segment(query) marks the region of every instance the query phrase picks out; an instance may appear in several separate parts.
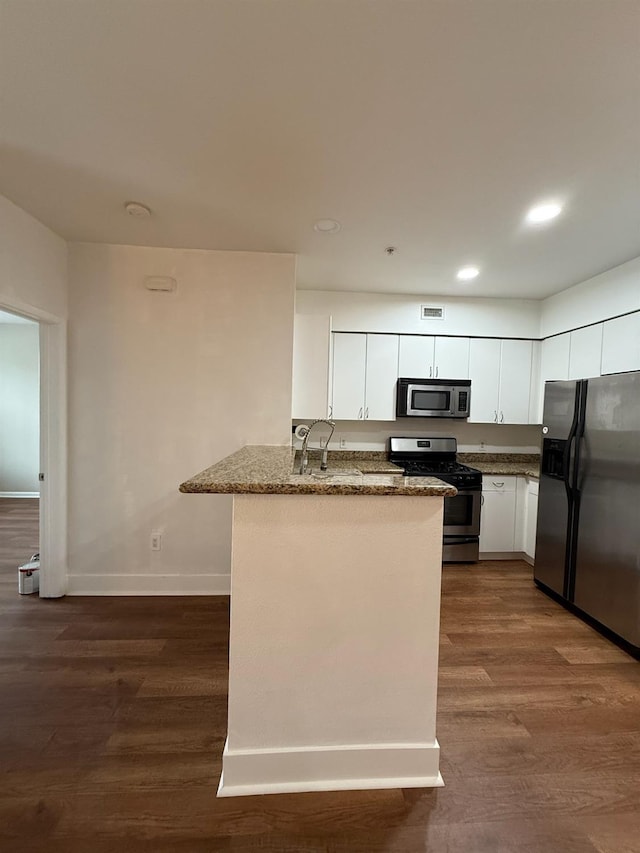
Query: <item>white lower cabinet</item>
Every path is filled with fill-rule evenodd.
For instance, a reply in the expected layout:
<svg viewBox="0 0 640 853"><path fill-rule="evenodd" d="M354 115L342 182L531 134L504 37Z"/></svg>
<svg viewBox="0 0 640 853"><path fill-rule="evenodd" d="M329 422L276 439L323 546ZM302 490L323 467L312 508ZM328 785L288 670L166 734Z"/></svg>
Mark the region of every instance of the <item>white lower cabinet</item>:
<svg viewBox="0 0 640 853"><path fill-rule="evenodd" d="M481 557L488 554L498 556L503 553L505 559L523 553L533 561L535 554L538 490L538 480L522 476L510 476L484 475L483 480L480 541Z"/></svg>
<svg viewBox="0 0 640 853"><path fill-rule="evenodd" d="M516 496L516 484L517 478L513 476L483 475L480 541L479 549L481 553L515 552Z"/></svg>
<svg viewBox="0 0 640 853"><path fill-rule="evenodd" d="M537 520L538 494L539 484L537 480L527 479L526 486L526 496L524 526L524 552L532 561L535 557L536 536Z"/></svg>

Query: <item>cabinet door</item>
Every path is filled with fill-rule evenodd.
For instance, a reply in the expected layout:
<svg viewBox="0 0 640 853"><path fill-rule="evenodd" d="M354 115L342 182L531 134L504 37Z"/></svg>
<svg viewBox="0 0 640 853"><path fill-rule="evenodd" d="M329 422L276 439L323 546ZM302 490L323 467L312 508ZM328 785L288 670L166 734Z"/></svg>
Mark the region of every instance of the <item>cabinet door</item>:
<svg viewBox="0 0 640 853"><path fill-rule="evenodd" d="M570 348L569 371L568 379L580 379L600 376L601 364L603 329L603 323L570 332Z"/></svg>
<svg viewBox="0 0 640 853"><path fill-rule="evenodd" d="M371 420L395 420L395 396L398 373L398 350L399 346L398 335L368 334L367 339L365 397L365 407L364 418Z"/></svg>
<svg viewBox="0 0 640 853"><path fill-rule="evenodd" d="M515 539L516 495L515 477L495 477L496 485L494 489L484 489L487 478L483 478L480 539L479 548L482 553L495 552L513 552Z"/></svg>
<svg viewBox="0 0 640 853"><path fill-rule="evenodd" d="M519 340L503 340L501 349L499 411L499 422L511 424L529 424L529 415L532 351L532 342Z"/></svg>
<svg viewBox="0 0 640 853"><path fill-rule="evenodd" d="M640 370L640 311L626 316L607 321L603 325L602 355L601 370L602 374Z"/></svg>
<svg viewBox="0 0 640 853"><path fill-rule="evenodd" d="M327 417L329 404L329 380L330 366L329 359L331 332L330 334L331 317L321 315L302 315L296 314L294 320L293 371L292 404L292 419L315 419Z"/></svg>
<svg viewBox="0 0 640 853"><path fill-rule="evenodd" d="M331 411L333 419L352 420L363 419L365 402L366 350L366 344L367 334L351 333L347 334L333 334L333 384L332 407Z"/></svg>
<svg viewBox="0 0 640 853"><path fill-rule="evenodd" d="M537 406L535 423L542 423L542 416L544 399L545 381L562 380L566 381L569 377L570 334L566 333L543 340L541 346L540 377L537 400Z"/></svg>
<svg viewBox="0 0 640 853"><path fill-rule="evenodd" d="M468 338L436 337L434 351L435 378L454 379L469 379L469 359L470 343Z"/></svg>
<svg viewBox="0 0 640 853"><path fill-rule="evenodd" d="M528 484L526 509L525 526L524 551L532 560L535 556L536 535L537 521L538 491L538 483L531 481Z"/></svg>
<svg viewBox="0 0 640 853"><path fill-rule="evenodd" d="M471 404L469 421L479 423L492 423L498 421L501 342L499 340L478 338L470 340L469 363L469 377L471 381Z"/></svg>
<svg viewBox="0 0 640 853"><path fill-rule="evenodd" d="M434 378L434 337L418 335L401 335L399 344L398 376L409 378Z"/></svg>

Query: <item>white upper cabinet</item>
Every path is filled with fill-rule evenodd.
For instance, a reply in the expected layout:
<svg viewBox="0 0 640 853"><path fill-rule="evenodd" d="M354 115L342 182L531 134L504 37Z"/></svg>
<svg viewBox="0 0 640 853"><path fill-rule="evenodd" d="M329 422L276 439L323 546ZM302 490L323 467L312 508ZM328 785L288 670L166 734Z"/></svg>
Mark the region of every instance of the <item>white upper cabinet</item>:
<svg viewBox="0 0 640 853"><path fill-rule="evenodd" d="M541 346L539 382L531 420L535 423L542 423L542 418L545 388L545 382L555 380L568 380L569 373L570 333L565 333L543 340Z"/></svg>
<svg viewBox="0 0 640 853"><path fill-rule="evenodd" d="M470 341L469 376L471 383L471 401L469 422L489 423L498 421L501 348L501 340L475 338Z"/></svg>
<svg viewBox="0 0 640 853"><path fill-rule="evenodd" d="M503 340L501 351L500 380L499 407L499 422L513 424L529 424L532 354L532 342L528 340Z"/></svg>
<svg viewBox="0 0 640 853"><path fill-rule="evenodd" d="M357 333L333 334L333 373L331 417L340 420L395 420L395 394L398 375L398 336Z"/></svg>
<svg viewBox="0 0 640 853"><path fill-rule="evenodd" d="M470 342L468 338L444 337L436 337L434 351L434 374L436 378L453 379L469 379Z"/></svg>
<svg viewBox="0 0 640 853"><path fill-rule="evenodd" d="M326 418L328 413L330 364L331 317L322 315L302 315L296 314L294 320L293 371L292 400L292 419L311 419Z"/></svg>
<svg viewBox="0 0 640 853"><path fill-rule="evenodd" d="M352 334L333 334L333 365L332 404L330 410L330 416L335 419L350 420L364 419L365 397L367 334L354 333Z"/></svg>
<svg viewBox="0 0 640 853"><path fill-rule="evenodd" d="M434 362L435 338L431 336L409 335L401 335L399 343L398 376L409 378L434 378Z"/></svg>
<svg viewBox="0 0 640 853"><path fill-rule="evenodd" d="M365 403L364 418L372 420L395 420L396 387L398 376L398 364L399 346L398 335L373 334L367 336L365 392Z"/></svg>
<svg viewBox="0 0 640 853"><path fill-rule="evenodd" d="M602 356L601 370L602 374L640 370L640 311L635 313L607 321L603 325Z"/></svg>
<svg viewBox="0 0 640 853"><path fill-rule="evenodd" d="M570 350L568 379L581 379L600 376L601 372L601 363L603 332L603 323L594 325L570 332Z"/></svg>
<svg viewBox="0 0 640 853"><path fill-rule="evenodd" d="M518 340L472 339L470 343L469 378L471 379L471 397L470 422L522 424L529 423L529 413L531 382L532 352L532 342Z"/></svg>
<svg viewBox="0 0 640 853"><path fill-rule="evenodd" d="M419 335L401 335L399 345L398 375L402 377L415 378L465 379L469 377L469 338L423 336Z"/></svg>

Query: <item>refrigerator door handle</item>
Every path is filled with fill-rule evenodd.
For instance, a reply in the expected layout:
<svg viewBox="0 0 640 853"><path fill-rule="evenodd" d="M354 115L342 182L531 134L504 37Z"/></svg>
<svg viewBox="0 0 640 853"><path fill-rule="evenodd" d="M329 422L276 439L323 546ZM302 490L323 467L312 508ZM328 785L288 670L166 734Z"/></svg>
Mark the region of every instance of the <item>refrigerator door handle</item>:
<svg viewBox="0 0 640 853"><path fill-rule="evenodd" d="M573 496L572 479L570 475L571 459L571 450L575 441L579 422L579 401L580 383L577 384L576 391L576 399L573 417L563 454L563 478L568 499L570 504Z"/></svg>
<svg viewBox="0 0 640 853"><path fill-rule="evenodd" d="M570 472L571 458L571 449L575 440L575 433L573 425L565 446L563 458L563 479L568 500L571 501L572 497L572 492Z"/></svg>

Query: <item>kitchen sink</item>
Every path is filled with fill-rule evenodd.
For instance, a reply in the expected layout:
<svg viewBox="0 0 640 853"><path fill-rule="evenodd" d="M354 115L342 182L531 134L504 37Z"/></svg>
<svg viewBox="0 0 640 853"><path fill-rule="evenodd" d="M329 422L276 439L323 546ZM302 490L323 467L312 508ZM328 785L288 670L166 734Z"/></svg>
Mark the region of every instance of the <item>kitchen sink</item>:
<svg viewBox="0 0 640 853"><path fill-rule="evenodd" d="M347 478L360 477L364 476L362 472L358 469L350 469L342 468L330 469L323 471L318 468L309 468L303 476L310 476L319 479L334 480ZM292 473L299 476L299 467L295 466Z"/></svg>

